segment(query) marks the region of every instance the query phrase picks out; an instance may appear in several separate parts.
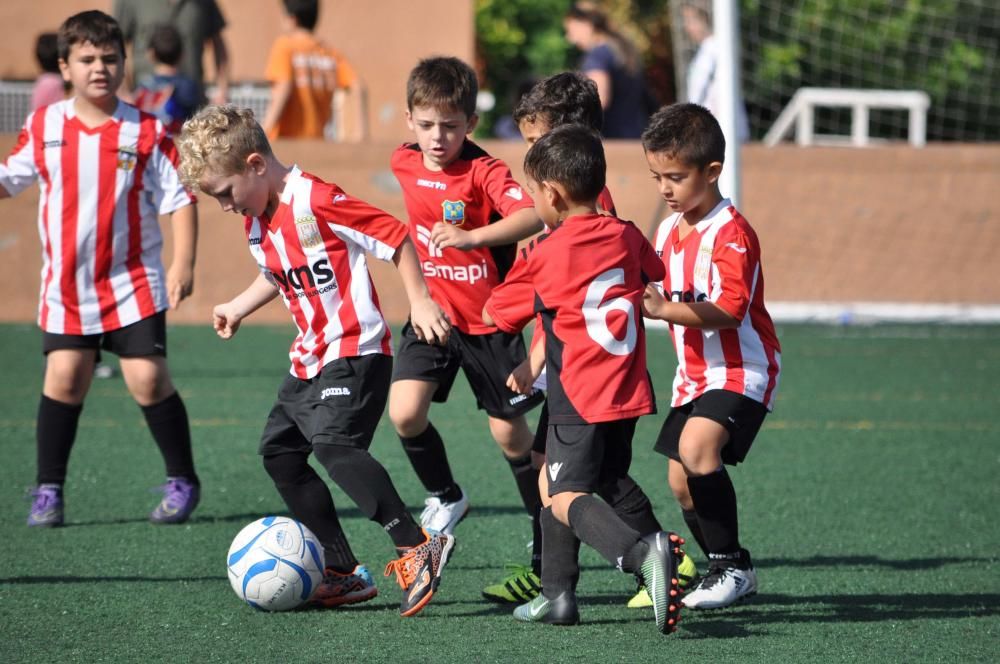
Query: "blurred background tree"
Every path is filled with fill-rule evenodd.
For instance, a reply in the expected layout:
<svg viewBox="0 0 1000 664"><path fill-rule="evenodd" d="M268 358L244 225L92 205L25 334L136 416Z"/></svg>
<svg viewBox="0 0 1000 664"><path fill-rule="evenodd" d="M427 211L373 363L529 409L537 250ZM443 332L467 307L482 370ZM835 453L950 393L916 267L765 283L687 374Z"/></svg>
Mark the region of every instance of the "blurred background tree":
<svg viewBox="0 0 1000 664"><path fill-rule="evenodd" d="M571 4L570 0L476 0L477 66L483 90L491 92L495 99L495 107L482 113L477 135L492 136L497 120L509 115L520 94L535 80L557 72L575 68L580 54L564 39L563 18ZM651 92L662 104L675 99L673 57L670 44L669 18L664 0L609 0L601 4L615 26L636 44L643 55L646 75Z"/></svg>

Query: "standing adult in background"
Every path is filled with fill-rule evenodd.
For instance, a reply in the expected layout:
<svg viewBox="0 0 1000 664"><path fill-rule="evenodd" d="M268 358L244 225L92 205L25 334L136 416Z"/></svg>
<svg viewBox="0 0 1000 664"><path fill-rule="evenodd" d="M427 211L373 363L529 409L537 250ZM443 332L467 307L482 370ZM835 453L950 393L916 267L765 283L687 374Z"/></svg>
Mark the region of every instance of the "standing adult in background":
<svg viewBox="0 0 1000 664"><path fill-rule="evenodd" d="M583 52L579 69L596 83L604 112L604 138L617 139L639 138L647 123L650 104L642 71L639 53L633 44L610 26L607 16L594 4L589 2L577 2L571 6L564 19L564 28L567 40Z"/></svg>
<svg viewBox="0 0 1000 664"><path fill-rule="evenodd" d="M210 102L215 103L224 103L228 97L229 77L229 65L228 52L221 34L226 22L215 0L113 0L113 14L120 26L126 42L132 44L132 66L125 83L130 89L138 81L153 74L153 64L146 56L145 51L153 30L164 23L173 25L181 35L183 56L179 66L179 72L195 81L198 86L198 97L205 100L204 84L203 53L205 43L209 43L214 57L216 90Z"/></svg>
<svg viewBox="0 0 1000 664"><path fill-rule="evenodd" d="M686 83L686 101L705 107L718 119L719 102L716 72L718 57L718 44L713 32L707 1L690 0L681 7L684 31L698 48L688 67ZM749 139L749 124L742 98L736 104L737 141L743 143Z"/></svg>
<svg viewBox="0 0 1000 664"><path fill-rule="evenodd" d="M348 138L344 122L345 96L349 96L352 102L351 114L358 127L349 137L357 141L364 138L365 120L363 112L361 82L350 63L339 52L323 43L313 32L319 16L319 0L283 0L285 15L284 34L278 37L273 45L268 59L265 77L271 84L270 102L261 124L270 139L281 138L323 138L326 134L325 129L333 116L336 121L336 139L341 140Z"/></svg>

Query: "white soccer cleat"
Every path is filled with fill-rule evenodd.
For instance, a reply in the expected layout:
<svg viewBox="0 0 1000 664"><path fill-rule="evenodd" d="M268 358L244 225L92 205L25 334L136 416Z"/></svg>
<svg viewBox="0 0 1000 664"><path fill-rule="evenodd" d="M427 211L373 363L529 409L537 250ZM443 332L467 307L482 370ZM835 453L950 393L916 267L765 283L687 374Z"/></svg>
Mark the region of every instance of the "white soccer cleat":
<svg viewBox="0 0 1000 664"><path fill-rule="evenodd" d="M463 488L460 499L454 502L443 502L438 497L430 496L425 501L425 507L421 514L420 523L423 528L451 535L459 522L465 517L469 510L469 503L467 495Z"/></svg>
<svg viewBox="0 0 1000 664"><path fill-rule="evenodd" d="M754 568L742 569L730 564L726 565L713 566L694 588L683 597L682 602L687 608L696 609L715 609L727 607L739 600L754 595L757 590L757 578Z"/></svg>

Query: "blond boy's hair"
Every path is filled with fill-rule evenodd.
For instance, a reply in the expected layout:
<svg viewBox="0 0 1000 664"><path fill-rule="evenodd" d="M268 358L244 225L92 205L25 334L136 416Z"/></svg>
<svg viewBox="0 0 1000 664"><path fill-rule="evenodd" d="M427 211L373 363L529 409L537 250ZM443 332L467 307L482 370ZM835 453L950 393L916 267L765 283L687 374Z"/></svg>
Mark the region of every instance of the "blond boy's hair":
<svg viewBox="0 0 1000 664"><path fill-rule="evenodd" d="M181 133L177 139L177 147L180 154L180 176L184 184L192 189L198 189L201 180L207 170L222 176L243 173L246 169L246 157L255 152L267 157L273 154L267 136L255 118L252 110L231 105L209 105L199 111L184 123Z"/></svg>

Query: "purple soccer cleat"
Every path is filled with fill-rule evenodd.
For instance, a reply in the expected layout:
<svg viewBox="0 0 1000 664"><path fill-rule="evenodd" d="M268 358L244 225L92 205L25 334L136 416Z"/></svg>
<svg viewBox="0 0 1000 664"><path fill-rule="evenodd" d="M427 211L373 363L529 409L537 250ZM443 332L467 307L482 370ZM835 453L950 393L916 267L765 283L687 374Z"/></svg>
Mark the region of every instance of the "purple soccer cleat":
<svg viewBox="0 0 1000 664"><path fill-rule="evenodd" d="M27 521L27 525L33 527L50 527L61 526L64 521L64 507L61 486L53 484L42 484L31 490L30 494L33 500Z"/></svg>
<svg viewBox="0 0 1000 664"><path fill-rule="evenodd" d="M186 522L198 504L200 499L200 487L186 478L176 477L169 477L166 484L159 488L163 491L163 498L150 515L150 522L157 524L177 524Z"/></svg>

